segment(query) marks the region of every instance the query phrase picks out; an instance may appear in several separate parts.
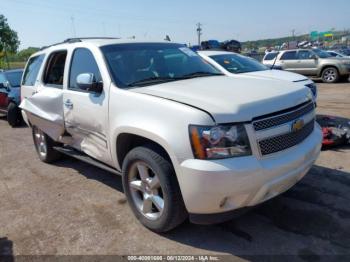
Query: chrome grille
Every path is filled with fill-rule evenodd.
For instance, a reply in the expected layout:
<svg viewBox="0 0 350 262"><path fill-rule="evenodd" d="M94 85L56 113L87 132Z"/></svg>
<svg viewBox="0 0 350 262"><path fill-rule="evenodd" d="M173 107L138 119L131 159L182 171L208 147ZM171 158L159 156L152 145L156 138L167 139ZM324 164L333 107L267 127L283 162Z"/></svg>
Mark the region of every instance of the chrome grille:
<svg viewBox="0 0 350 262"><path fill-rule="evenodd" d="M267 155L281 151L294 146L302 142L303 141L313 132L315 124L314 120L305 125L302 129L296 132L284 134L266 139L259 141L259 145L261 154L263 155Z"/></svg>
<svg viewBox="0 0 350 262"><path fill-rule="evenodd" d="M314 106L313 102L309 103L289 112L285 113L282 115L271 116L271 117L260 120L253 122L253 124L255 131L258 131L281 125L296 119L314 110Z"/></svg>

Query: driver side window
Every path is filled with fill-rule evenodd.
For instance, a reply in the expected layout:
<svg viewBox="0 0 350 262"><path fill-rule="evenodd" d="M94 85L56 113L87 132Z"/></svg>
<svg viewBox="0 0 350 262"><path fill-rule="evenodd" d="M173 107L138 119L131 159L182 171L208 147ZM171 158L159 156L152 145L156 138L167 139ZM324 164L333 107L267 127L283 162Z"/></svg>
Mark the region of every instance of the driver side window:
<svg viewBox="0 0 350 262"><path fill-rule="evenodd" d="M298 53L298 57L301 61L302 60L312 59L312 53L309 51L299 51Z"/></svg>
<svg viewBox="0 0 350 262"><path fill-rule="evenodd" d="M92 73L94 76L97 83L102 82L102 78L96 61L91 51L85 48L78 48L74 50L73 57L72 56L71 65L69 79L68 89L76 91L78 91L85 92L77 86L77 79L78 75L85 73Z"/></svg>

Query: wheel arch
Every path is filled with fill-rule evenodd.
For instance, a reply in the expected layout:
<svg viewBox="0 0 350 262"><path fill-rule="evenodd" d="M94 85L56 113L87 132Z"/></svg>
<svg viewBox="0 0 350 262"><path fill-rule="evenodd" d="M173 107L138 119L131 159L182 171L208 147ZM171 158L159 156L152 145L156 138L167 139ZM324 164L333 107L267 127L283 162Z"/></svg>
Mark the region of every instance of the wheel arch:
<svg viewBox="0 0 350 262"><path fill-rule="evenodd" d="M126 155L134 148L147 145L153 149L157 152L163 154L170 162L176 170L176 165L175 161L177 161L173 152L169 148L169 147L161 138L155 137L150 134L150 135L141 134L141 132L136 132L124 131L119 133L116 137L112 154L113 157L120 170L122 169L122 165Z"/></svg>
<svg viewBox="0 0 350 262"><path fill-rule="evenodd" d="M339 67L333 64L326 64L328 65L323 65L321 68L321 69L319 73L319 77L321 77L323 73L326 68L335 68L337 70L338 74L340 73L340 69L338 68Z"/></svg>

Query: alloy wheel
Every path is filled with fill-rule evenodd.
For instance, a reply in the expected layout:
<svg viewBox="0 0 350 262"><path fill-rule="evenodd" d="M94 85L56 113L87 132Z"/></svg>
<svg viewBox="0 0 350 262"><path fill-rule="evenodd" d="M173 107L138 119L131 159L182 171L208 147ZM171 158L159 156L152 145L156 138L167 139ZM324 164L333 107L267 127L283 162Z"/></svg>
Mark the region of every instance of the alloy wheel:
<svg viewBox="0 0 350 262"><path fill-rule="evenodd" d="M132 200L140 213L148 219L152 220L156 220L162 215L164 208L164 203L163 192L158 175L154 172L148 164L142 161L136 161L130 168L128 179Z"/></svg>
<svg viewBox="0 0 350 262"><path fill-rule="evenodd" d="M329 82L333 82L336 78L336 73L334 69L328 69L324 72L324 76L323 77L325 81Z"/></svg>
<svg viewBox="0 0 350 262"><path fill-rule="evenodd" d="M45 157L47 153L47 145L45 136L43 132L39 129L35 127L34 129L34 133L35 145L37 149L39 154L43 157Z"/></svg>

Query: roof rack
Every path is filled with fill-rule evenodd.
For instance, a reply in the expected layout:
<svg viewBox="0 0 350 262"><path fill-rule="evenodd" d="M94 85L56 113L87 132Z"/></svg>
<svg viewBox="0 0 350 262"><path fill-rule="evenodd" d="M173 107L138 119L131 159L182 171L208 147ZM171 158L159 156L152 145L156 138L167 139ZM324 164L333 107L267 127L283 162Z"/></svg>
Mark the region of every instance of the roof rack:
<svg viewBox="0 0 350 262"><path fill-rule="evenodd" d="M116 40L121 38L111 37L78 37L76 38L69 38L65 40L62 42L56 43L48 46L44 46L38 51L41 51L50 47L56 46L62 44L69 43L73 43L82 42L84 40L93 40L104 39L108 39L112 40L114 39Z"/></svg>
<svg viewBox="0 0 350 262"><path fill-rule="evenodd" d="M105 39L109 40L108 39L112 40L114 39L116 40L121 38L113 37L77 37L75 38L69 38L63 41L63 43L71 43L82 42L82 40L92 40Z"/></svg>

